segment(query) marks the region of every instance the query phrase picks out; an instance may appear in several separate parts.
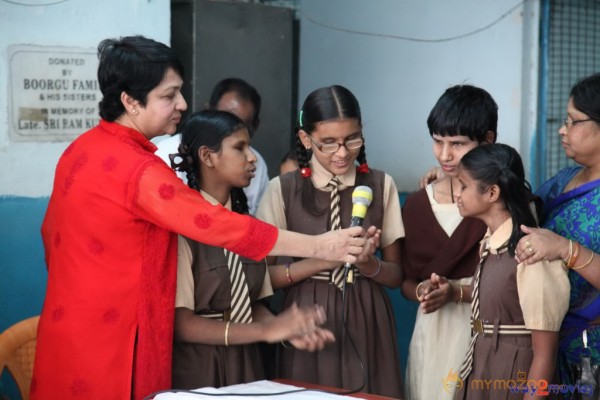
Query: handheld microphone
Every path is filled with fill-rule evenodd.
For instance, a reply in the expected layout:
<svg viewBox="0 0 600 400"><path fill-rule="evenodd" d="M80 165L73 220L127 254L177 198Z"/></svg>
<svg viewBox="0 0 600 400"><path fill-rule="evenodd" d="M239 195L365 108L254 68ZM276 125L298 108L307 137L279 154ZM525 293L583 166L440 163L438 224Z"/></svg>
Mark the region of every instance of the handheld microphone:
<svg viewBox="0 0 600 400"><path fill-rule="evenodd" d="M354 190L352 194L352 204L353 202L351 222L350 227L361 226L363 222L366 215L367 209L370 205L373 198L373 194L371 188L364 186L357 186Z"/></svg>
<svg viewBox="0 0 600 400"><path fill-rule="evenodd" d="M352 194L352 200L353 206L351 216L352 214L350 227L362 226L367 210L371 203L373 198L373 194L372 189L367 186L357 186L354 190ZM346 272L350 269L351 265L350 263L345 263L344 265Z"/></svg>

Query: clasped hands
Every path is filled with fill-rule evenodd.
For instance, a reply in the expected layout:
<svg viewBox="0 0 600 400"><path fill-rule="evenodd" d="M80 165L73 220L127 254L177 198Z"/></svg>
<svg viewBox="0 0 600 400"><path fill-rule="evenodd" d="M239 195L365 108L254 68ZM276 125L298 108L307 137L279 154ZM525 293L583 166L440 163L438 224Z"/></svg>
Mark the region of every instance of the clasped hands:
<svg viewBox="0 0 600 400"><path fill-rule="evenodd" d="M330 330L320 327L327 321L323 307L317 304L313 305L299 307L294 303L275 318L268 321L265 327L267 334L267 341L273 343L286 340L297 349L309 351L321 350L327 343L336 341L334 335Z"/></svg>
<svg viewBox="0 0 600 400"><path fill-rule="evenodd" d="M436 273L432 273L431 278L421 282L417 287L416 292L417 298L420 303L420 309L425 314L431 313L436 311L448 302L454 295L454 287L446 278L438 275Z"/></svg>

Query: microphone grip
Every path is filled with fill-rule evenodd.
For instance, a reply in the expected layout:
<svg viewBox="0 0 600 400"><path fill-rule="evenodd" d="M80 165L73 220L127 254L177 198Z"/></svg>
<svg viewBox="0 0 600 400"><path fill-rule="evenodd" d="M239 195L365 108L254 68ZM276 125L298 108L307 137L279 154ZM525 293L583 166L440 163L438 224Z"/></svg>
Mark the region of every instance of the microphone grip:
<svg viewBox="0 0 600 400"><path fill-rule="evenodd" d="M350 227L362 226L364 220L365 219L358 216L352 216L351 219ZM348 270L351 268L351 264L347 262L344 264L345 269Z"/></svg>
<svg viewBox="0 0 600 400"><path fill-rule="evenodd" d="M358 216L352 216L351 219L350 227L362 226L364 219Z"/></svg>

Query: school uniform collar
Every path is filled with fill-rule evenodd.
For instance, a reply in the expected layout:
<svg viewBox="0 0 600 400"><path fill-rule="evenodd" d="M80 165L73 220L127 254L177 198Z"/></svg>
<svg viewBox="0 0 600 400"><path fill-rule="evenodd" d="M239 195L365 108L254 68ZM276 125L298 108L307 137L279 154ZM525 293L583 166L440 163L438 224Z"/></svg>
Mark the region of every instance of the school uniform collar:
<svg viewBox="0 0 600 400"><path fill-rule="evenodd" d="M330 189L326 187L334 175L321 165L313 154L313 155L309 163L312 171L311 178L313 185L317 188L321 190L329 191ZM343 175L336 175L340 182L339 190L344 190L345 188L354 186L356 179L356 168L351 167L347 173Z"/></svg>
<svg viewBox="0 0 600 400"><path fill-rule="evenodd" d="M483 244L487 243L492 254L497 254L499 251L499 249L504 249L512 233L513 226L512 219L509 217L506 221L502 223L500 227L492 234L489 227L482 241Z"/></svg>
<svg viewBox="0 0 600 400"><path fill-rule="evenodd" d="M213 205L221 205L220 202L213 197L211 195L204 191L200 190L201 195L203 196L206 201ZM231 203L231 198L230 196L227 202L224 206L227 209L231 211L232 208Z"/></svg>

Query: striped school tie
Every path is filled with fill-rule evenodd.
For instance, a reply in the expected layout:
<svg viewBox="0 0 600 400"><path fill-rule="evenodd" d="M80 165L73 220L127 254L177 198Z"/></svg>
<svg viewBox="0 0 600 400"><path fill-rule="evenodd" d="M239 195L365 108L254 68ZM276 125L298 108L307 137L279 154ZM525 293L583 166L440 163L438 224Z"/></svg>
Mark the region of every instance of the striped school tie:
<svg viewBox="0 0 600 400"><path fill-rule="evenodd" d="M242 263L238 255L223 248L230 274L231 288L231 300L230 321L238 323L252 323L252 312L249 295L249 292L244 273Z"/></svg>
<svg viewBox="0 0 600 400"><path fill-rule="evenodd" d="M327 186L331 187L330 200L330 208L331 212L330 217L331 227L330 225L330 230L337 230L341 229L340 214L340 200L339 189L340 181L334 176L330 181ZM344 271L344 264L337 268L332 271L332 281L340 290L343 289Z"/></svg>
<svg viewBox="0 0 600 400"><path fill-rule="evenodd" d="M478 321L480 317L479 298L479 286L482 267L484 262L490 253L488 240L484 244L482 253L480 255L480 259L474 282L471 305L471 321L472 325ZM466 355L460 370L460 378L465 382L473 367L474 352L475 342L480 332L473 330L472 335Z"/></svg>

